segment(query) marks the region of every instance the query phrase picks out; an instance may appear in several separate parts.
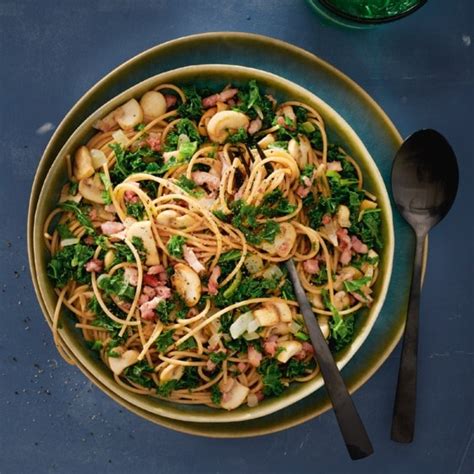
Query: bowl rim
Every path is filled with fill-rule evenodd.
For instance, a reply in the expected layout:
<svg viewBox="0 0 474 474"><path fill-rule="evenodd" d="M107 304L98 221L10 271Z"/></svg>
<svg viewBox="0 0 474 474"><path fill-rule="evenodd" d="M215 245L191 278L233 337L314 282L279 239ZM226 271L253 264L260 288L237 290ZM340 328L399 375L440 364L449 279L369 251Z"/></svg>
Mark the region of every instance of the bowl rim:
<svg viewBox="0 0 474 474"><path fill-rule="evenodd" d="M345 366L359 349L368 336L382 308L388 290L392 268L394 249L394 230L390 201L385 184L376 164L362 141L349 124L326 102L310 91L289 80L270 72L244 66L221 64L202 64L182 67L160 73L137 83L113 97L87 117L69 137L55 158L45 179L40 193L34 219L34 234L35 262L36 274L41 266L39 256L42 252L38 246L39 239L36 220L41 204L44 200L55 170L75 141L88 130L93 122L129 98L138 95L138 89L144 91L161 82L181 82L183 75L197 73L214 76L222 72L234 72L237 77L242 74L251 77L261 77L266 82L277 84L276 88L295 91L295 95L307 97L309 103L316 104L317 109L325 116L325 121L334 123L346 142L350 142L353 150L363 162L378 189L377 196L384 210L385 222L388 223L384 265L382 283L379 287L377 300L366 316L368 322L354 340L351 346L338 363L340 369ZM180 404L173 404L174 408L149 407L149 397L140 396L133 401L135 405L157 415L184 421L209 423L242 421L263 417L295 403L319 389L323 384L320 375L311 381L305 383L293 393L286 393L281 397L273 399L271 403L262 404L252 410L224 412L216 410L210 413L199 414L179 410ZM113 380L105 380L87 361L82 351L70 346L72 339L65 335L65 343L76 359L89 369L96 379L108 386L115 393L122 392L125 399L130 400L131 393L122 388ZM49 299L45 295L45 280L38 279L39 288L47 307ZM51 318L51 308L47 309ZM177 75L179 78L167 79Z"/></svg>

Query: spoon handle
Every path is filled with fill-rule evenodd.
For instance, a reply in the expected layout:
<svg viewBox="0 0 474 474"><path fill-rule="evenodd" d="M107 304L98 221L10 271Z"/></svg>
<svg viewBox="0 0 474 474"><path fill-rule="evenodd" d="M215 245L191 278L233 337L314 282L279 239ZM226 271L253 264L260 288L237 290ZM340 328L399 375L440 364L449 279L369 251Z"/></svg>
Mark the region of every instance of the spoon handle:
<svg viewBox="0 0 474 474"><path fill-rule="evenodd" d="M303 315L315 352L315 356L325 383L325 387L331 400L339 427L351 459L355 460L370 456L373 452L373 448L362 421L352 400L326 341L322 333L300 281L293 260L288 260L284 263L288 270L290 279L293 285L300 310Z"/></svg>
<svg viewBox="0 0 474 474"><path fill-rule="evenodd" d="M423 252L424 243L426 235L416 235L416 247L413 272L408 306L408 310L405 328L394 408L391 431L391 439L401 443L410 443L413 441L415 424L416 402L417 362L418 340L419 314Z"/></svg>

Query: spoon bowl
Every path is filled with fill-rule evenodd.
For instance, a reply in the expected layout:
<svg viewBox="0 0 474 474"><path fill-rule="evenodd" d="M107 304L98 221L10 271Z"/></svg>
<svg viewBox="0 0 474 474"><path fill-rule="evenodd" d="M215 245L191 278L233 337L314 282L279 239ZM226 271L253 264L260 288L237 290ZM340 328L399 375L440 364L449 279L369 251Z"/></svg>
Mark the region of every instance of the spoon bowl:
<svg viewBox="0 0 474 474"><path fill-rule="evenodd" d="M391 436L394 441L408 443L413 440L414 434L416 403L418 328L423 250L423 245L429 230L443 219L453 204L457 192L459 172L455 155L446 139L436 131L427 129L419 131L410 136L402 145L396 155L392 169L392 192L399 211L404 218L412 227L416 235L416 246L413 271L397 386L394 408Z"/></svg>

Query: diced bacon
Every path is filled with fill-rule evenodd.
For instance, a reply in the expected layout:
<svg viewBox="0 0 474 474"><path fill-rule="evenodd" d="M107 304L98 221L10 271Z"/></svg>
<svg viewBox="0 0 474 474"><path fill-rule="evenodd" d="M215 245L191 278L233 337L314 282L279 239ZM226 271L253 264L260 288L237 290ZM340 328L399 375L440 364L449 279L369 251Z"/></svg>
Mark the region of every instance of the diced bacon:
<svg viewBox="0 0 474 474"><path fill-rule="evenodd" d="M237 365L238 370L242 373L247 369L247 364L243 362L239 362Z"/></svg>
<svg viewBox="0 0 474 474"><path fill-rule="evenodd" d="M93 128L100 130L103 132L107 132L111 130L117 125L116 116L116 111L113 111L101 119L97 120L93 125Z"/></svg>
<svg viewBox="0 0 474 474"><path fill-rule="evenodd" d="M87 272L101 272L103 269L103 261L99 259L95 258L94 258L90 260L85 264L85 268Z"/></svg>
<svg viewBox="0 0 474 474"><path fill-rule="evenodd" d="M351 237L351 242L353 250L358 253L364 254L368 253L368 246L361 241L358 237L354 236Z"/></svg>
<svg viewBox="0 0 474 474"><path fill-rule="evenodd" d="M236 105L236 101L233 99L229 99L227 102L227 103L230 107L234 107Z"/></svg>
<svg viewBox="0 0 474 474"><path fill-rule="evenodd" d="M275 355L277 347L277 336L272 335L264 343L264 351L272 357Z"/></svg>
<svg viewBox="0 0 474 474"><path fill-rule="evenodd" d="M227 89L218 94L214 94L203 99L202 104L204 108L210 108L215 106L219 102L226 102L234 97L238 93L238 89L233 88L231 89Z"/></svg>
<svg viewBox="0 0 474 474"><path fill-rule="evenodd" d="M284 127L285 125L285 120L283 116L278 116L277 119L276 123L280 126Z"/></svg>
<svg viewBox="0 0 474 474"><path fill-rule="evenodd" d="M98 216L97 210L95 208L91 208L88 214L90 219L92 220L96 220Z"/></svg>
<svg viewBox="0 0 474 474"><path fill-rule="evenodd" d="M108 221L101 224L101 229L104 235L110 235L118 233L124 230L124 226L122 223L113 221Z"/></svg>
<svg viewBox="0 0 474 474"><path fill-rule="evenodd" d="M142 304L140 307L140 310L141 318L145 320L150 321L154 319L155 317L155 311L154 311L158 305L158 304L164 299L159 296L155 297L151 300Z"/></svg>
<svg viewBox="0 0 474 474"><path fill-rule="evenodd" d="M262 354L253 347L255 346L249 345L248 350L248 358L249 362L253 367L257 367L260 365L262 358Z"/></svg>
<svg viewBox="0 0 474 474"><path fill-rule="evenodd" d="M306 351L308 354L312 354L314 353L314 349L312 344L307 342L303 342L302 345L302 349Z"/></svg>
<svg viewBox="0 0 474 474"><path fill-rule="evenodd" d="M263 400L265 397L262 391L257 391L259 392L255 392L255 394L259 402Z"/></svg>
<svg viewBox="0 0 474 474"><path fill-rule="evenodd" d="M166 271L165 271L158 273L158 277L160 281L160 282L165 283L168 281L168 275Z"/></svg>
<svg viewBox="0 0 474 474"><path fill-rule="evenodd" d="M219 189L220 181L218 177L211 174L207 172L201 171L197 171L192 173L192 178L195 183L200 186L205 185L209 191L216 191Z"/></svg>
<svg viewBox="0 0 474 474"><path fill-rule="evenodd" d="M168 299L171 297L172 293L171 294L171 289L165 286L157 286L155 289L156 295L164 299Z"/></svg>
<svg viewBox="0 0 474 474"><path fill-rule="evenodd" d="M256 118L250 122L248 130L249 135L253 135L259 131L262 127L262 120L258 117Z"/></svg>
<svg viewBox="0 0 474 474"><path fill-rule="evenodd" d="M164 269L163 265L157 264L159 265L154 265L148 268L147 274L151 275L155 275L165 272L165 267Z"/></svg>
<svg viewBox="0 0 474 474"><path fill-rule="evenodd" d="M136 268L130 267L126 267L124 271L124 280L133 286L137 286L138 282L138 271Z"/></svg>
<svg viewBox="0 0 474 474"><path fill-rule="evenodd" d="M144 274L143 276L143 280L144 284L154 288L160 285L160 281L158 277L156 275Z"/></svg>
<svg viewBox="0 0 474 474"><path fill-rule="evenodd" d="M330 171L336 171L338 172L342 171L342 166L340 162L338 161L327 162L327 170Z"/></svg>
<svg viewBox="0 0 474 474"><path fill-rule="evenodd" d="M326 225L330 224L332 220L330 215L329 214L325 214L324 216L323 214L322 220L322 224Z"/></svg>
<svg viewBox="0 0 474 474"><path fill-rule="evenodd" d="M221 270L220 266L216 265L211 273L208 283L208 293L212 295L217 295L218 291L218 278L219 278L221 274Z"/></svg>
<svg viewBox="0 0 474 474"><path fill-rule="evenodd" d="M142 291L143 293L144 294L150 298L152 298L157 295L156 294L155 289L152 287L147 285L145 286L144 287Z"/></svg>
<svg viewBox="0 0 474 474"><path fill-rule="evenodd" d="M187 318L190 318L196 316L198 313L198 309L195 307L191 308L190 308L186 315Z"/></svg>
<svg viewBox="0 0 474 474"><path fill-rule="evenodd" d="M159 137L153 135L149 135L151 136L147 137L146 142L150 147L152 150L156 151L160 151L161 149L161 141Z"/></svg>
<svg viewBox="0 0 474 474"><path fill-rule="evenodd" d="M135 203L139 202L139 197L134 191L130 190L126 190L124 194L124 200L129 203Z"/></svg>
<svg viewBox="0 0 474 474"><path fill-rule="evenodd" d="M310 193L311 189L310 187L306 187L301 185L296 189L296 193L299 197L304 198Z"/></svg>
<svg viewBox="0 0 474 474"><path fill-rule="evenodd" d="M104 209L108 212L112 213L116 213L116 209L114 205L112 204L108 204L106 205L105 205Z"/></svg>
<svg viewBox="0 0 474 474"><path fill-rule="evenodd" d="M95 243L94 237L93 237L89 235L90 236L85 237L84 242L88 245L94 245Z"/></svg>
<svg viewBox="0 0 474 474"><path fill-rule="evenodd" d="M216 368L216 364L210 359L209 358L206 364L206 370L210 372L214 371Z"/></svg>
<svg viewBox="0 0 474 474"><path fill-rule="evenodd" d="M139 307L150 300L150 297L143 293L142 293L139 298L138 303Z"/></svg>
<svg viewBox="0 0 474 474"><path fill-rule="evenodd" d="M183 255L185 260L197 274L205 271L205 268L198 259L195 254L194 251L185 245L183 247Z"/></svg>
<svg viewBox="0 0 474 474"><path fill-rule="evenodd" d="M308 355L312 355L314 352L313 346L309 343L305 341L302 345L302 349L294 356L297 360L305 360Z"/></svg>
<svg viewBox="0 0 474 474"><path fill-rule="evenodd" d="M320 270L319 265L319 261L315 258L304 261L303 266L304 270L309 274L313 275L319 273Z"/></svg>
<svg viewBox="0 0 474 474"><path fill-rule="evenodd" d="M164 96L166 103L167 109L174 106L177 102L177 97L173 95L169 94L164 94Z"/></svg>
<svg viewBox="0 0 474 474"><path fill-rule="evenodd" d="M351 243L351 239L348 234L348 230L344 228L340 228L337 232L338 241L339 243L338 248L341 252L340 261L342 265L346 265L350 262L352 257L351 250L352 245Z"/></svg>

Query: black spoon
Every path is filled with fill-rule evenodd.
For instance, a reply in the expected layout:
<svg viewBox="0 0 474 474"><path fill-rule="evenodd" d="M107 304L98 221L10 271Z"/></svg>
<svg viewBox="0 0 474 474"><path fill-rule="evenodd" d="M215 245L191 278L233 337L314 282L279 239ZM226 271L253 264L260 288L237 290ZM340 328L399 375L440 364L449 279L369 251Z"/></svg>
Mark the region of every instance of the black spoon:
<svg viewBox="0 0 474 474"><path fill-rule="evenodd" d="M315 358L319 366L330 399L344 440L351 459L355 460L365 458L374 452L369 438L354 404L350 396L325 339L317 322L308 299L299 279L293 260L289 259L285 264L296 295L300 310L303 315L315 353Z"/></svg>
<svg viewBox="0 0 474 474"><path fill-rule="evenodd" d="M414 433L416 402L418 327L423 249L425 239L430 229L443 219L453 204L458 189L458 167L454 152L444 137L436 131L428 129L415 132L405 141L397 153L392 168L392 191L398 210L413 229L416 235L416 248L406 323L398 379L391 432L392 440L404 443L412 442Z"/></svg>

